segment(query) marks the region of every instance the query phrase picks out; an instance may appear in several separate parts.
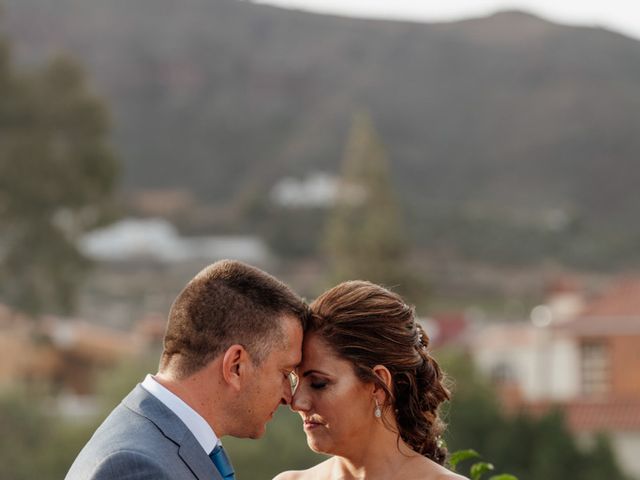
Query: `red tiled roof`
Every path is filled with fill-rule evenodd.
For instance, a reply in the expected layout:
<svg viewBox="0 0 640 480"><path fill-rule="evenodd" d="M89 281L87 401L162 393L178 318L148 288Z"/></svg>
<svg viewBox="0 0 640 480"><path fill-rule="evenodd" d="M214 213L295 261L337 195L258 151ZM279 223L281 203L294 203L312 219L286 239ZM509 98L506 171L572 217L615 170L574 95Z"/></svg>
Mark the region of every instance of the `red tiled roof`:
<svg viewBox="0 0 640 480"><path fill-rule="evenodd" d="M614 285L606 292L587 305L581 316L588 317L620 316L625 317L634 316L640 318L640 279L636 278L629 278L619 282Z"/></svg>
<svg viewBox="0 0 640 480"><path fill-rule="evenodd" d="M437 313L423 320L423 326L430 337L430 347L436 348L459 341L461 337L465 334L469 325L464 313Z"/></svg>
<svg viewBox="0 0 640 480"><path fill-rule="evenodd" d="M582 286L578 280L569 276L562 276L554 279L547 284L545 288L547 295L551 295L555 294L581 292L582 290Z"/></svg>
<svg viewBox="0 0 640 480"><path fill-rule="evenodd" d="M619 400L609 401L589 401L583 400L553 405L549 403L530 404L523 407L532 414L544 414L554 407L559 408L564 412L567 424L571 431L578 432L623 431L640 431L640 402Z"/></svg>
<svg viewBox="0 0 640 480"><path fill-rule="evenodd" d="M622 334L640 334L640 278L627 278L616 283L607 291L587 304L581 314L573 320L559 327L583 335Z"/></svg>
<svg viewBox="0 0 640 480"><path fill-rule="evenodd" d="M576 402L568 405L565 411L568 424L571 429L575 431L589 431L612 430L616 431L625 430L640 430L640 402L619 403L580 403Z"/></svg>
<svg viewBox="0 0 640 480"><path fill-rule="evenodd" d="M596 335L640 335L640 315L631 317L610 317L606 316L598 317L582 317L557 327L560 330L568 330L575 335L587 336Z"/></svg>

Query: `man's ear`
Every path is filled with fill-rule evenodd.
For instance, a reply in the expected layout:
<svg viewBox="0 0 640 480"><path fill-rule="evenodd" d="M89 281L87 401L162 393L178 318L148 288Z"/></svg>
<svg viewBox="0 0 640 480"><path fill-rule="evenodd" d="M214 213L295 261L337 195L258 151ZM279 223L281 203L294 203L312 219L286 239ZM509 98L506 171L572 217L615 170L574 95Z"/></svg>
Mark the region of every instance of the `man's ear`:
<svg viewBox="0 0 640 480"><path fill-rule="evenodd" d="M238 392L241 388L242 384L248 372L250 359L248 353L242 345L234 344L225 351L222 361L222 375L225 382Z"/></svg>
<svg viewBox="0 0 640 480"><path fill-rule="evenodd" d="M385 366L381 365L377 365L372 368L374 374L379 377L382 381L387 387L389 391L393 391L392 384L392 376L389 370ZM387 399L387 395L385 391L375 383L374 384L373 394L380 405L384 405Z"/></svg>

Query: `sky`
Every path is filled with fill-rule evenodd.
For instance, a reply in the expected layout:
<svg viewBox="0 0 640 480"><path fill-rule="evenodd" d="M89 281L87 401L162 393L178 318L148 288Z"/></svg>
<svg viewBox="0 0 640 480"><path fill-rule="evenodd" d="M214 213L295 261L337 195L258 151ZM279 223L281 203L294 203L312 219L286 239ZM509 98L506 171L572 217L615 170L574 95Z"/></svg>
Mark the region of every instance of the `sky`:
<svg viewBox="0 0 640 480"><path fill-rule="evenodd" d="M284 7L344 15L374 18L384 18L431 22L438 21L450 21L473 17L485 16L500 10L515 9L527 11L557 23L603 27L640 40L640 0L451 0L275 0L255 0L256 3L267 3Z"/></svg>

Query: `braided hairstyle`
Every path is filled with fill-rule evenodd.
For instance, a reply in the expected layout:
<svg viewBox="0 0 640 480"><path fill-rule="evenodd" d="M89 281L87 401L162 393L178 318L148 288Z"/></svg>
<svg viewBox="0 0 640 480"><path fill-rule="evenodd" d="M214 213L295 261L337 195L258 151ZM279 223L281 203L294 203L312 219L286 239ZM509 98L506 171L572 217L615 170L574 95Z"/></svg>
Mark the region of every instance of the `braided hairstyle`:
<svg viewBox="0 0 640 480"><path fill-rule="evenodd" d="M447 452L440 439L445 427L438 415L439 405L449 399L450 395L444 384L444 375L438 364L428 351L429 338L415 319L414 308L405 304L401 297L378 285L365 281L350 281L339 284L321 295L310 305L312 317L308 332L316 334L340 357L352 363L356 375L362 382L373 382L386 392L385 409L393 411L399 436L415 451L440 464L445 463ZM391 389L372 371L376 365L384 365L392 375Z"/></svg>

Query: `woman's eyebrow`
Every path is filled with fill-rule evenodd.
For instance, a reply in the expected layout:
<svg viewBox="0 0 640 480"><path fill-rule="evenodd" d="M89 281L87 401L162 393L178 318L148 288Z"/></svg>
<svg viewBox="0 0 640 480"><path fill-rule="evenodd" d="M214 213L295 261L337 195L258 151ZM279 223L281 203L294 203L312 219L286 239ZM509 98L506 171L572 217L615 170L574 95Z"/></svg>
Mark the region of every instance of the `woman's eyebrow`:
<svg viewBox="0 0 640 480"><path fill-rule="evenodd" d="M308 376L312 374L319 374L323 375L328 376L328 374L319 370L311 369L306 371L302 374L302 377L304 377Z"/></svg>

